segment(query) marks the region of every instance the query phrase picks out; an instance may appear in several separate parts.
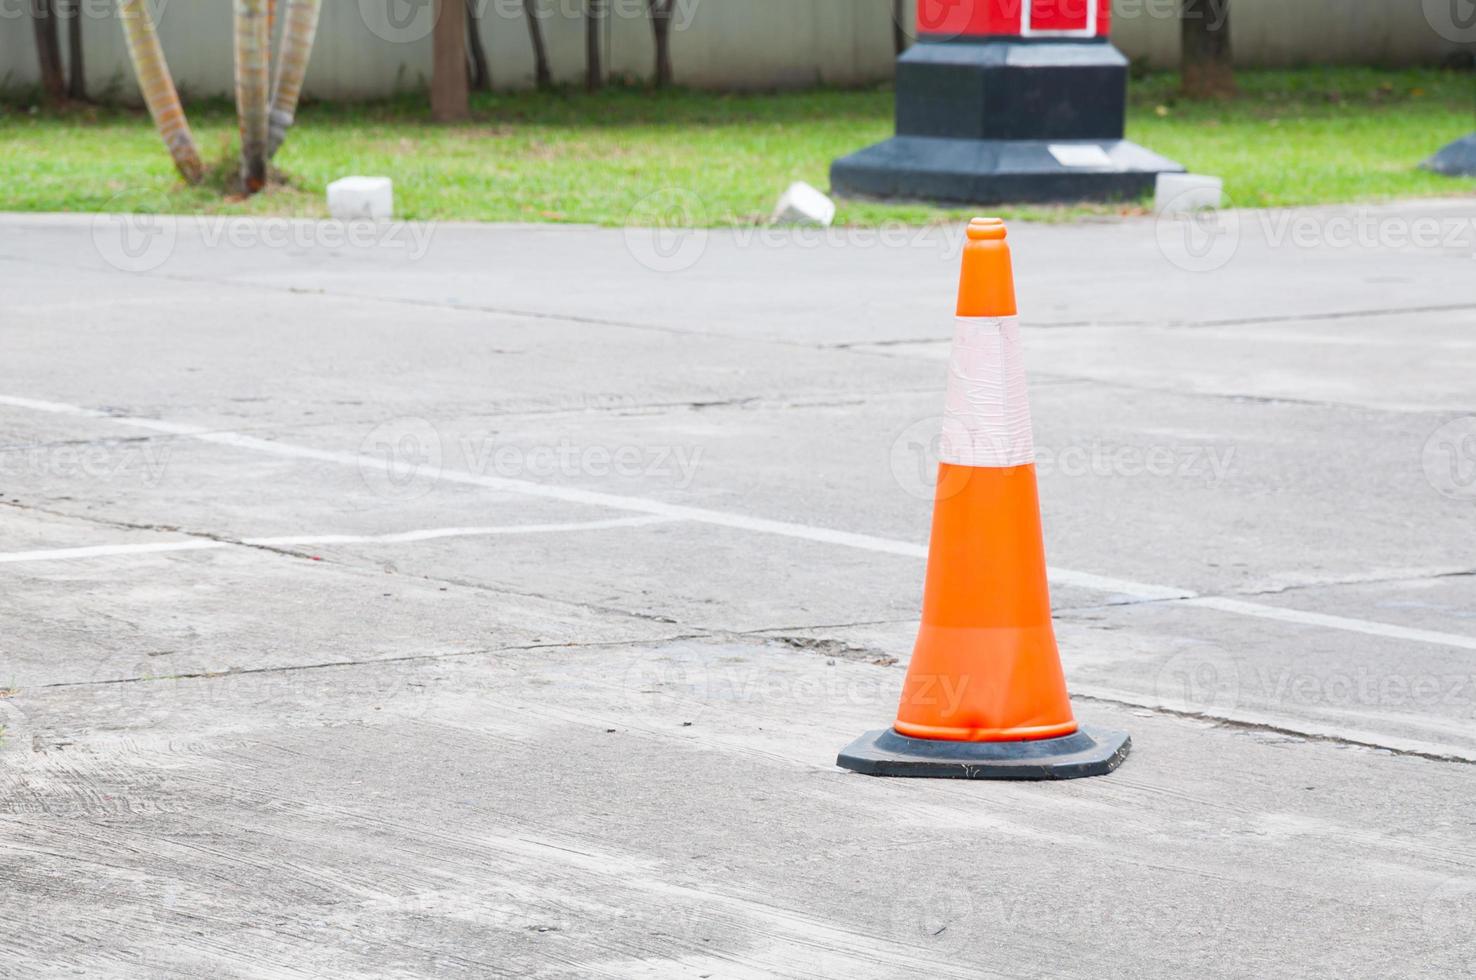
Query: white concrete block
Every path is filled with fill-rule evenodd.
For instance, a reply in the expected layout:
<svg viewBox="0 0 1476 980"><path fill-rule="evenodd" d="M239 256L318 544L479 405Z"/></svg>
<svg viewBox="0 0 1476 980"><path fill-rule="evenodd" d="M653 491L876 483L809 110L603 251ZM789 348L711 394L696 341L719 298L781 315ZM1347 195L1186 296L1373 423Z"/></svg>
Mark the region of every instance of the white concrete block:
<svg viewBox="0 0 1476 980"><path fill-rule="evenodd" d="M815 187L804 182L794 182L784 193L778 201L771 220L772 224L808 224L829 227L833 222L837 207L829 197Z"/></svg>
<svg viewBox="0 0 1476 980"><path fill-rule="evenodd" d="M366 220L387 221L393 218L393 196L392 179L385 177L350 176L329 183L327 190L327 201L330 214L336 220Z"/></svg>
<svg viewBox="0 0 1476 980"><path fill-rule="evenodd" d="M1189 213L1205 210L1217 210L1222 206L1223 184L1222 179L1205 175L1164 173L1157 176L1155 192L1155 213L1162 214Z"/></svg>

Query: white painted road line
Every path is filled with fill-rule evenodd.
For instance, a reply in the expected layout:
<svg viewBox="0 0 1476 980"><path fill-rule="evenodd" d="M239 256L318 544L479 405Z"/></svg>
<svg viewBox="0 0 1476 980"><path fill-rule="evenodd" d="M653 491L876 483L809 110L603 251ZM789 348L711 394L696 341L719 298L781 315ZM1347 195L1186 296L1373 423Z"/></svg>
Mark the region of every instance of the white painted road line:
<svg viewBox="0 0 1476 980"><path fill-rule="evenodd" d="M121 545L107 545L25 551L0 554L0 564L77 559L206 550L228 547L227 542L204 538L191 540Z"/></svg>
<svg viewBox="0 0 1476 980"><path fill-rule="evenodd" d="M654 516L636 517L565 523L440 528L372 535L314 534L290 536L245 538L242 543L250 545L275 546L370 543L408 543L447 538L536 534L550 534L644 526L672 522L669 518Z"/></svg>
<svg viewBox="0 0 1476 980"><path fill-rule="evenodd" d="M927 548L921 544L648 499L445 469L438 472L438 479L532 497L693 522L907 557L926 558ZM1476 651L1476 636L1414 629L1368 620L1310 613L1243 600L1201 596L1189 589L1144 583L1053 567L1047 570L1052 584L1080 587L1138 601L1163 601L1183 603L1237 615ZM375 456L311 448L193 425L111 414L71 404L0 395L0 405L49 413L104 420L117 424L271 455L391 472L394 464Z"/></svg>
<svg viewBox="0 0 1476 980"><path fill-rule="evenodd" d="M1226 612L1303 625L1355 631L1387 638L1451 646L1476 651L1476 637L1420 629L1250 602L1229 597L1205 596L1184 600L1182 604Z"/></svg>
<svg viewBox="0 0 1476 980"><path fill-rule="evenodd" d="M452 538L563 533L643 526L671 522L667 517L643 516L571 523L439 528L371 535L315 534L243 538L238 541L206 538L167 542L109 545L0 553L0 564L211 550L243 545L275 547L280 546L350 544L398 544Z"/></svg>

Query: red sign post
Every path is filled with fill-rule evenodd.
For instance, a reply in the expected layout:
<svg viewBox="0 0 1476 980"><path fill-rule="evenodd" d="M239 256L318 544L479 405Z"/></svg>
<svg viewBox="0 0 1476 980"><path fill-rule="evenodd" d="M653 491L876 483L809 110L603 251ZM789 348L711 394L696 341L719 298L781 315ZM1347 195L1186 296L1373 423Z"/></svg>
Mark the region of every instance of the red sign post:
<svg viewBox="0 0 1476 980"><path fill-rule="evenodd" d="M1110 0L936 0L919 0L917 12L917 29L919 38L1006 37L1105 38L1109 35L1111 12Z"/></svg>
<svg viewBox="0 0 1476 980"><path fill-rule="evenodd" d="M917 43L897 60L896 137L834 162L831 187L839 194L958 203L1059 202L1137 198L1152 190L1158 172L1182 172L1182 167L1123 139L1126 105L1127 59L1110 44L1111 0L917 0Z"/></svg>

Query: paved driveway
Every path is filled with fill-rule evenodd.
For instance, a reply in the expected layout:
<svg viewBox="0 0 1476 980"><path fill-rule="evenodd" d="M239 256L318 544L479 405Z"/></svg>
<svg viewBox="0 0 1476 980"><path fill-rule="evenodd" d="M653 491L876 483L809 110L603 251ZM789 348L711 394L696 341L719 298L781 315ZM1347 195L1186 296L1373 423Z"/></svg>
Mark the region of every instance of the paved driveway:
<svg viewBox="0 0 1476 980"><path fill-rule="evenodd" d="M1012 228L1059 638L1079 718L1132 731L1134 754L1114 776L1049 785L872 780L832 765L842 744L891 720L918 614L960 231L663 233L552 227L401 226L358 232L313 223L0 216L0 777L0 974L201 977L1384 977L1470 974L1476 965L1476 276L1476 203L1232 215L1215 227L1133 221Z"/></svg>

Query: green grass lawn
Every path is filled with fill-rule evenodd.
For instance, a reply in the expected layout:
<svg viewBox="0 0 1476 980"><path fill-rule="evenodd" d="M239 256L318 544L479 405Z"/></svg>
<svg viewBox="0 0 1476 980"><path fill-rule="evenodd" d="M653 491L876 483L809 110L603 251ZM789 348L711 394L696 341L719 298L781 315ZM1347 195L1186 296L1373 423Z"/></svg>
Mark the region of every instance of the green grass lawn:
<svg viewBox="0 0 1476 980"><path fill-rule="evenodd" d="M246 202L223 194L237 136L234 115L224 101L191 106L191 121L203 155L216 166L210 187L181 186L145 113L113 108L86 108L53 115L12 104L0 105L0 210L89 211L123 209L317 216L324 214L323 189L330 180L353 172L394 177L398 215L410 219L582 222L616 225L651 215L650 195L677 188L655 200L666 208L679 202L694 222L718 225L762 220L787 182L802 178L824 189L831 159L891 135L892 96L890 90L824 91L770 95L735 95L614 89L604 93L477 95L472 122L447 128L430 124L420 96L366 105L307 105L277 161L283 184ZM1128 137L1199 172L1225 177L1227 197L1237 206L1278 206L1472 193L1476 183L1424 173L1416 165L1440 146L1475 129L1472 75L1450 72L1313 69L1287 72L1244 72L1241 97L1227 103L1188 103L1175 99L1176 76L1153 73L1132 83ZM854 225L951 219L963 212L842 201L839 221ZM1139 201L1116 207L991 209L1008 216L1047 220L1137 210Z"/></svg>

